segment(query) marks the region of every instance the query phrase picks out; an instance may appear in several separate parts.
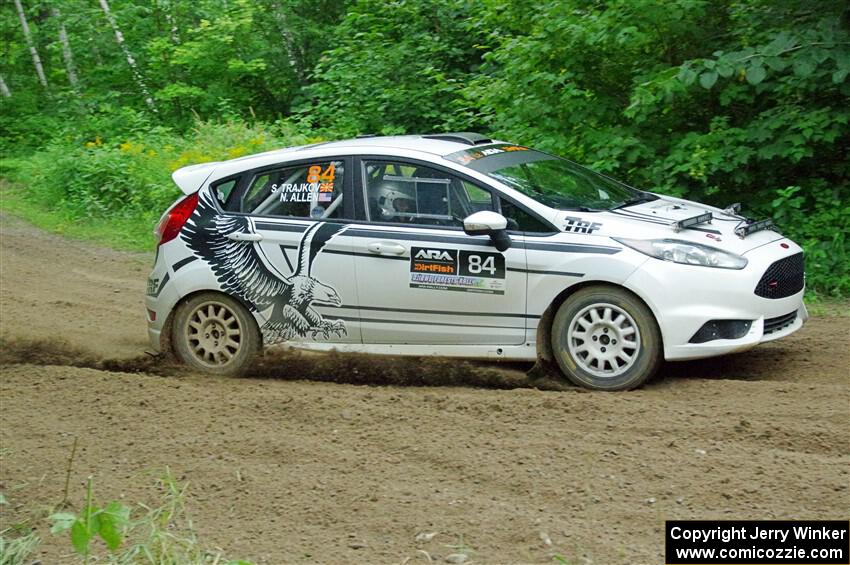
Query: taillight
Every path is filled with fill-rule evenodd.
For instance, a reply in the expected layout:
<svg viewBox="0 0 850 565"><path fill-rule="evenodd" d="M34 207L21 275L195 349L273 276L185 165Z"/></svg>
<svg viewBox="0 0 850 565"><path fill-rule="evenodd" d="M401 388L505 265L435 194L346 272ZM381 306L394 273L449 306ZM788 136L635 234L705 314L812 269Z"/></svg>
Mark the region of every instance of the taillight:
<svg viewBox="0 0 850 565"><path fill-rule="evenodd" d="M199 196L197 192L188 196L177 203L163 215L155 231L155 235L159 238L158 246L166 243L177 237L177 236L197 206Z"/></svg>

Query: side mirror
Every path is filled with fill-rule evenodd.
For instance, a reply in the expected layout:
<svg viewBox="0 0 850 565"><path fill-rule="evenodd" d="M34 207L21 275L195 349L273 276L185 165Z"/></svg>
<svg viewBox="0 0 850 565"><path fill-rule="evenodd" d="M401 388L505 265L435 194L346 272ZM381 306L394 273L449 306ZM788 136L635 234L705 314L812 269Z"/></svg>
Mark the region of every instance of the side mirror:
<svg viewBox="0 0 850 565"><path fill-rule="evenodd" d="M494 245L498 251L502 252L510 248L512 241L506 230L507 226L507 221L505 217L495 212L489 211L480 211L470 215L464 219L464 230L467 235L489 235Z"/></svg>

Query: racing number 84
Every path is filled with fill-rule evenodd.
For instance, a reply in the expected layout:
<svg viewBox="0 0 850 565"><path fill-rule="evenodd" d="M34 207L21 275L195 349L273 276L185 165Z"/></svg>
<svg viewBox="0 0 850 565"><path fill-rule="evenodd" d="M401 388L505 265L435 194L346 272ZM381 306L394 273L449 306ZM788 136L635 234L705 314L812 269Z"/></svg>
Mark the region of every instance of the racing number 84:
<svg viewBox="0 0 850 565"><path fill-rule="evenodd" d="M461 276L472 276L503 279L505 276L505 259L503 255L499 253L461 251L459 259L459 268Z"/></svg>
<svg viewBox="0 0 850 565"><path fill-rule="evenodd" d="M483 271L488 271L491 275L495 275L496 270L494 257L491 256L482 258L480 255L468 255L468 269L471 274L479 274Z"/></svg>

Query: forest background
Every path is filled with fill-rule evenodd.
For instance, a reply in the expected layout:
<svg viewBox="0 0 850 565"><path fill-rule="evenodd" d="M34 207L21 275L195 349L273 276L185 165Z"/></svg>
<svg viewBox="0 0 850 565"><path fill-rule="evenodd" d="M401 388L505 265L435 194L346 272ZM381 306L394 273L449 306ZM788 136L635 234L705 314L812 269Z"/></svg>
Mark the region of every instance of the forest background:
<svg viewBox="0 0 850 565"><path fill-rule="evenodd" d="M773 217L783 232L806 247L810 297L850 297L850 7L841 0L567 0L554 2L518 0L5 0L0 8L0 196L0 207L45 227L131 249L151 249L153 224L179 193L170 180L171 171L188 164L225 159L296 144L370 134L477 131L560 154L640 188L724 206L739 201L748 217Z"/></svg>

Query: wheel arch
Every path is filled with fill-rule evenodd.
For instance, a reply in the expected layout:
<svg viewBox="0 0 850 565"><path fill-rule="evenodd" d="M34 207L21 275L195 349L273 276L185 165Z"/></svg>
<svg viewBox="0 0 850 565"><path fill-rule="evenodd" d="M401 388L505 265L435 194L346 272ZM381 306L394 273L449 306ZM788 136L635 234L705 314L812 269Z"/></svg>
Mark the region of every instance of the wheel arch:
<svg viewBox="0 0 850 565"><path fill-rule="evenodd" d="M173 356L173 338L172 333L175 314L180 306L194 297L201 294L210 293L215 293L230 298L243 306L250 315L250 318L257 327L257 331L260 341L260 348L264 347L263 341L264 337L256 318L256 314L253 308L240 298L226 293L217 288L197 288L179 297L170 310L163 325L160 335L160 341L161 351L169 357Z"/></svg>
<svg viewBox="0 0 850 565"><path fill-rule="evenodd" d="M555 315L562 304L572 295L585 288L596 286L614 287L627 292L644 304L650 312L655 320L656 324L660 327L658 316L651 303L633 289L618 283L604 280L586 280L563 289L552 301L541 316L536 333L537 355L538 363L554 366L555 360L551 342L552 331ZM663 333L659 332L662 337L663 341ZM661 346L663 352L663 342Z"/></svg>

